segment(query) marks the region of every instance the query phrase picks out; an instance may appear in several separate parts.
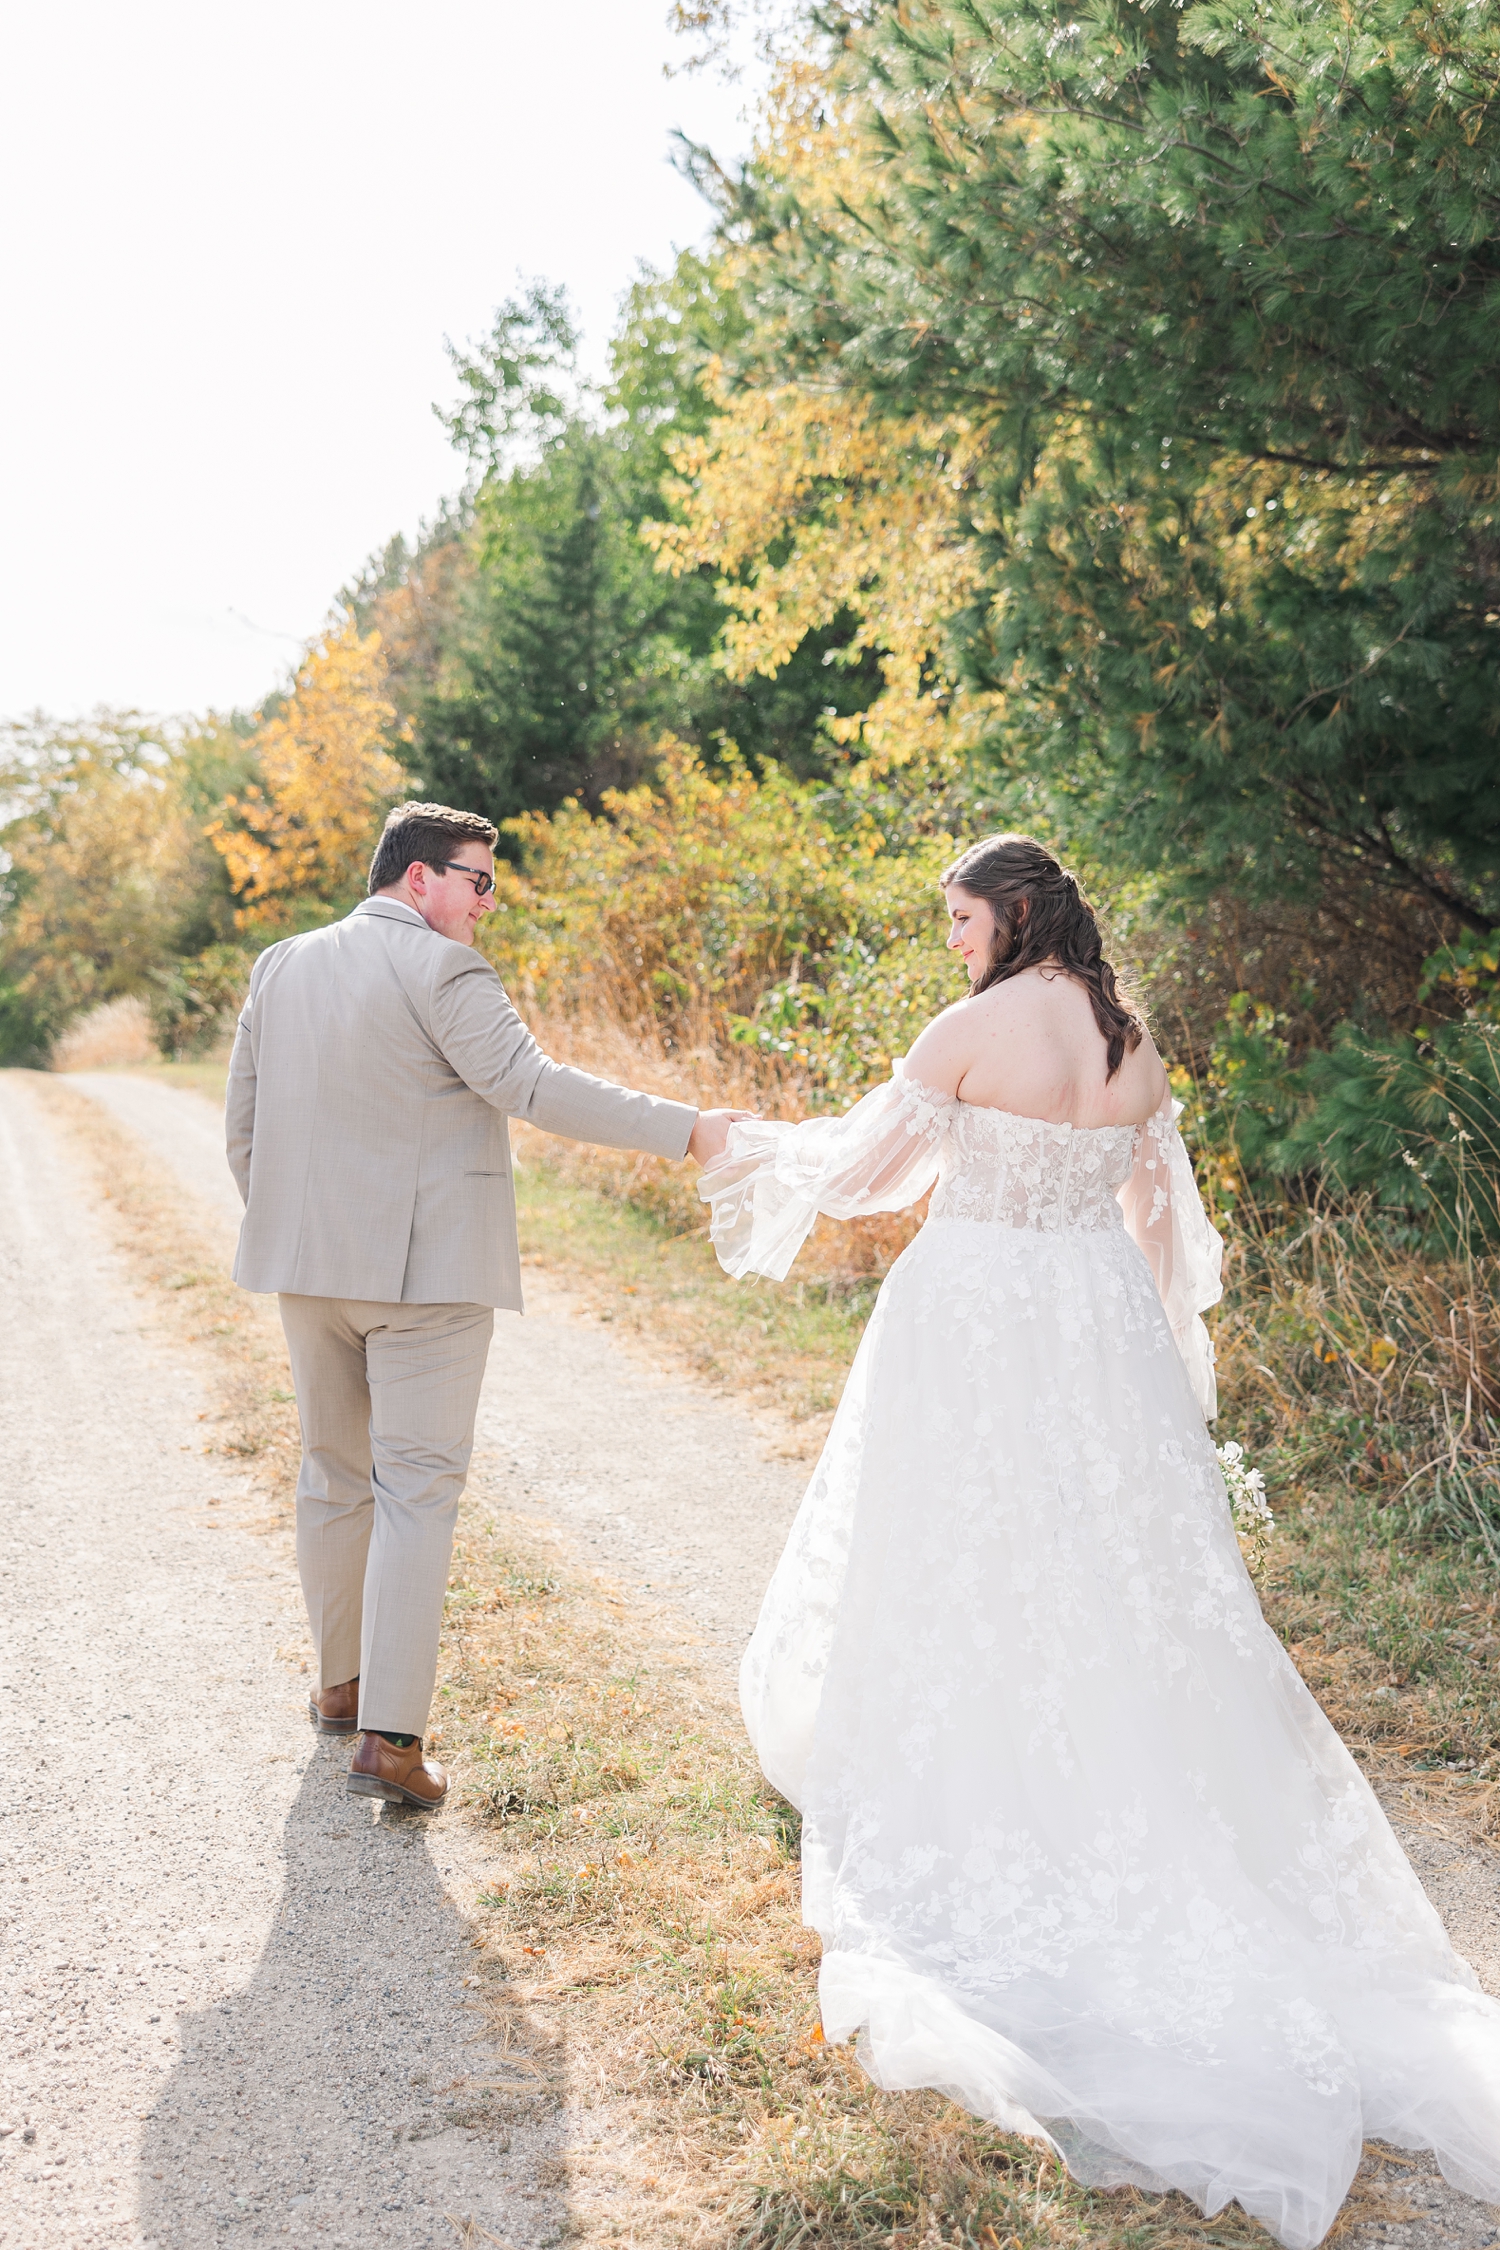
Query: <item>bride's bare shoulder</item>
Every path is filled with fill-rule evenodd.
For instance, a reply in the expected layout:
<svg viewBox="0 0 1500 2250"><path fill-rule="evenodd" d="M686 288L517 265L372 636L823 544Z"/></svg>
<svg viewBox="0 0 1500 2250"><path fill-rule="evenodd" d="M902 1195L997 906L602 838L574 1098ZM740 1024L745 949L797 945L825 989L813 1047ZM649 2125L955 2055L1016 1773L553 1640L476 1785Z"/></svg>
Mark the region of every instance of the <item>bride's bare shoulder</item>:
<svg viewBox="0 0 1500 2250"><path fill-rule="evenodd" d="M966 1070L971 1066L982 1031L981 1013L986 1003L1007 988L1001 986L982 996L967 996L949 1006L923 1029L905 1057L905 1074L940 1092L955 1095Z"/></svg>
<svg viewBox="0 0 1500 2250"><path fill-rule="evenodd" d="M981 1044L1020 1022L1038 1024L1053 1016L1061 1018L1075 1012L1074 986L1067 977L1029 969L978 994L970 994L949 1006L924 1028L907 1057L907 1066L914 1076L928 1075L917 1068L917 1058L936 1061L962 1055L971 1060Z"/></svg>
<svg viewBox="0 0 1500 2250"><path fill-rule="evenodd" d="M1158 1109L1166 1084L1166 1074L1145 1026L1138 1044L1128 1049L1112 1079L1105 1078L1105 1046L1087 989L1077 980L1042 965L954 1003L924 1029L906 1057L905 1072L934 1090L978 1104L1090 1125L1138 1122Z"/></svg>

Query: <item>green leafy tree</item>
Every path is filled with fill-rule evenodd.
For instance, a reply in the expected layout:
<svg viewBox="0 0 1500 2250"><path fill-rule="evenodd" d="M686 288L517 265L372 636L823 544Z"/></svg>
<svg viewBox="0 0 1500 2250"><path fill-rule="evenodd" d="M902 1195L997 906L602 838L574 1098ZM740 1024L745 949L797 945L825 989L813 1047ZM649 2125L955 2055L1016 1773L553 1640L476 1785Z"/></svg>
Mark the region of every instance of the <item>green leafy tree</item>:
<svg viewBox="0 0 1500 2250"><path fill-rule="evenodd" d="M576 422L559 435L539 463L518 468L482 488L476 505L475 570L469 581L452 659L417 707L415 756L431 789L504 819L526 808L551 807L573 793L596 805L604 789L632 780L649 750L661 700L657 679L670 673L673 650L652 647L663 635L666 598L622 500L618 460L608 438Z"/></svg>
<svg viewBox="0 0 1500 2250"><path fill-rule="evenodd" d="M43 1060L54 1036L80 1011L104 1001L150 989L153 973L211 923L217 881L181 782L189 761L173 738L132 713L102 713L72 725L39 717L0 730L0 851L0 1059L19 1064Z"/></svg>
<svg viewBox="0 0 1500 2250"><path fill-rule="evenodd" d="M480 481L500 475L519 453L542 451L566 431L578 413L580 382L578 370L579 334L564 290L534 279L518 297L507 299L497 310L489 334L479 346L464 351L447 344L461 393L456 406L433 408L456 448L466 456Z"/></svg>
<svg viewBox="0 0 1500 2250"><path fill-rule="evenodd" d="M664 735L691 742L712 760L728 743L757 760L773 758L808 778L840 761L823 732L825 719L862 709L880 685L873 658L842 662L853 624L842 617L809 638L775 678L732 679L719 658L726 615L711 572L665 575L640 537L642 523L663 514L673 439L702 430L713 411L697 380L708 359L743 331L743 313L711 263L686 253L668 275L643 270L629 294L605 385L595 393L578 376L576 331L563 294L536 283L501 307L485 340L453 356L461 397L441 418L471 468L468 488L414 548L395 540L343 599L360 626L381 631L394 697L412 736L404 756L430 792L504 820L575 797L595 809L608 789L631 785L650 764Z"/></svg>
<svg viewBox="0 0 1500 2250"><path fill-rule="evenodd" d="M739 677L721 659L726 614L715 572L707 567L668 580L657 566L659 610L654 711L661 727L696 744L711 759L725 742L757 760L773 759L802 779L822 779L844 762L831 749L824 722L865 710L879 692L882 681L874 652L852 653L856 622L844 611L807 635L777 673ZM743 346L748 315L720 260L685 252L667 274L644 267L625 299L624 316L611 346L610 375L603 401L617 444L624 498L633 534L669 511L665 494L676 478L675 445L707 430L717 410L700 380L711 362Z"/></svg>
<svg viewBox="0 0 1500 2250"><path fill-rule="evenodd" d="M636 534L638 487L651 485L650 466L632 464L631 441L638 429L649 454L672 407L659 379L635 422L627 409L616 428L606 428L577 372L578 336L564 293L537 282L498 309L489 337L473 352L451 352L461 388L460 404L441 418L470 465L474 493L469 541L474 565L463 581L453 643L415 712L418 756L430 789L487 811L497 820L577 794L595 806L605 789L633 780L649 750L662 676L671 677L673 648L661 646L672 591L658 581Z"/></svg>
<svg viewBox="0 0 1500 2250"><path fill-rule="evenodd" d="M754 327L741 364L857 388L897 414L953 415L986 435L970 507L989 562L979 598L954 627L959 662L1003 701L994 754L1036 772L1116 851L1209 890L1313 896L1322 884L1393 887L1449 933L1492 930L1500 917L1500 397L1492 375L1500 286L1500 17L1454 0L1365 0L1345 10L1268 0L1157 9L1140 0L1100 0L1081 12L1049 0L871 0L823 16L830 52L821 127L841 162L767 160L738 197L735 223L750 236Z"/></svg>

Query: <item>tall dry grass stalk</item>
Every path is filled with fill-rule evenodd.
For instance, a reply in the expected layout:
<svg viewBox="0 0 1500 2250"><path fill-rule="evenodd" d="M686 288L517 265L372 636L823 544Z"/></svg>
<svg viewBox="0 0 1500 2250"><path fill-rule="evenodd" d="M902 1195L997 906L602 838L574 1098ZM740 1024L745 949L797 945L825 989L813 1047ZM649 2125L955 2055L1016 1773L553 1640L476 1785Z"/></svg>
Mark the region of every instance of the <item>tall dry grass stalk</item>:
<svg viewBox="0 0 1500 2250"><path fill-rule="evenodd" d="M1265 1467L1282 1528L1261 1585L1267 1608L1326 1707L1350 1739L1401 1751L1409 1761L1494 1777L1500 1727L1500 1256L1476 1249L1474 1233L1452 1257L1434 1257L1401 1240L1378 1210L1315 1205L1273 1224L1242 1216L1231 1233L1224 1304L1217 1321L1222 1428L1244 1441Z"/></svg>
<svg viewBox="0 0 1500 2250"><path fill-rule="evenodd" d="M53 1044L49 1065L54 1071L67 1072L136 1066L160 1059L146 1003L136 996L126 996L97 1005L70 1025Z"/></svg>
<svg viewBox="0 0 1500 2250"><path fill-rule="evenodd" d="M1346 1211L1313 1208L1291 1225L1273 1230L1249 1216L1230 1239L1225 1308L1218 1325L1219 1362L1237 1409L1254 1415L1263 1434L1284 1444L1314 1444L1304 1461L1324 1457L1335 1435L1363 1429L1360 1477L1411 1513L1425 1478L1490 1479L1500 1473L1500 1255L1473 1252L1438 1260L1401 1245L1365 1206ZM1475 1533L1488 1541L1490 1526L1475 1518Z"/></svg>

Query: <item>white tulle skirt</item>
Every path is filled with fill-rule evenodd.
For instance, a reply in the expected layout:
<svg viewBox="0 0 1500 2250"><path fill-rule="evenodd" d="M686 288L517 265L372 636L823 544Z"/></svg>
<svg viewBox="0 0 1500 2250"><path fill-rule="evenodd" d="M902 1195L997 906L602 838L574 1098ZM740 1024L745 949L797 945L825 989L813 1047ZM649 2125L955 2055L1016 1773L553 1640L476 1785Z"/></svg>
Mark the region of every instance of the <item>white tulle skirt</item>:
<svg viewBox="0 0 1500 2250"><path fill-rule="evenodd" d="M859 2036L863 2064L882 2087L934 2087L1001 2126L1049 2140L1084 2182L1182 2188L1210 2215L1234 2198L1294 2250L1322 2238L1344 2198L1366 2137L1435 2150L1449 2180L1478 2197L1500 2201L1500 2011L1459 1959L1365 1782L1265 1622L1240 1557L1216 1460L1145 1263L1119 1227L1051 1233L941 1218L930 1221L888 1277L742 1668L744 1713L767 1777L803 1812L804 1913L825 1944L820 1993L827 2036Z"/></svg>

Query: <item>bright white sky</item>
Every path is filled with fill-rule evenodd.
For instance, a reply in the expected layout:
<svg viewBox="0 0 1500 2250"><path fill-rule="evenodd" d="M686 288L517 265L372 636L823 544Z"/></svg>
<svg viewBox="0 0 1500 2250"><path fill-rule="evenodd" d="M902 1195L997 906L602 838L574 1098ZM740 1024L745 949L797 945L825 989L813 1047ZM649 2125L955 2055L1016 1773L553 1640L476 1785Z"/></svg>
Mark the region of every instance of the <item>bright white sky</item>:
<svg viewBox="0 0 1500 2250"><path fill-rule="evenodd" d="M659 264L706 232L705 207L667 163L673 125L733 157L745 147L744 94L706 74L665 79L662 64L682 57L659 0L163 0L49 0L8 9L0 36L0 526L0 719L42 708L67 716L101 703L161 713L256 703L319 625L337 588L398 528L410 533L463 473L429 407L453 392L442 339L477 337L521 273L567 285L597 367L618 299L642 259Z"/></svg>

